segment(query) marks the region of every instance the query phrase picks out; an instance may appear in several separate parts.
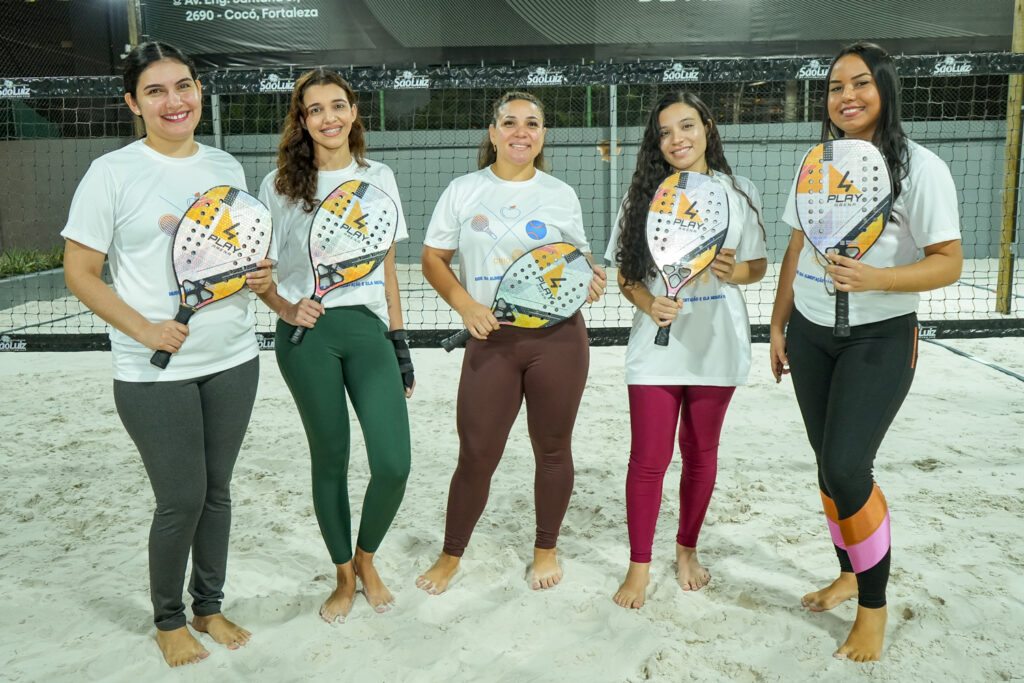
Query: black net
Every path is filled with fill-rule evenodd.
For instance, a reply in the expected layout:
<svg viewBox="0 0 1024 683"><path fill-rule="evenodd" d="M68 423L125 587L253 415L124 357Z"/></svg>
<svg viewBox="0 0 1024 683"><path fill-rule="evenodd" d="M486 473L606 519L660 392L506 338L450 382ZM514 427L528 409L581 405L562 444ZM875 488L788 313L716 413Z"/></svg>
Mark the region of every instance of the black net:
<svg viewBox="0 0 1024 683"><path fill-rule="evenodd" d="M528 66L447 67L427 70L341 69L357 90L359 111L368 130L369 157L389 165L395 172L411 237L397 247L405 319L417 343L433 343L460 325L457 317L422 279L418 256L436 198L453 178L476 169L477 146L485 132L492 102L507 89L525 89L542 98L547 114L546 154L553 174L577 189L595 258L601 263L618 205L631 179L642 129L651 105L665 90L683 88L698 94L713 110L733 172L750 178L761 193L769 251L769 275L745 290L755 337L763 339L773 300L778 266L791 229L781 223L782 206L803 153L819 139L825 61L811 58L782 58ZM1024 55L990 53L961 56L901 56L897 61L903 77L903 117L908 135L948 162L958 189L965 260L963 275L956 285L923 295L919 315L937 336L1023 334L1021 273L1012 258L1000 260L1003 192L1006 184L1006 125L1011 75L1024 73ZM0 145L4 150L0 181L7 190L0 202L0 245L3 249L57 246L73 192L92 159L127 143L135 132L133 120L121 97L119 78L50 78L8 80L0 96ZM244 167L251 190L274 168L278 138L297 71L233 71L203 73L206 98L200 140L232 153ZM62 275L47 273L0 280L0 343L38 348L85 348L104 344L105 326L63 289ZM594 343L623 343L634 311L612 285L605 300L584 310ZM259 309L258 331L270 334L275 319L268 310ZM1007 268L1010 291L998 291L999 267ZM1010 243L1002 248L1012 256L1019 246ZM1010 314L996 312L1008 303Z"/></svg>

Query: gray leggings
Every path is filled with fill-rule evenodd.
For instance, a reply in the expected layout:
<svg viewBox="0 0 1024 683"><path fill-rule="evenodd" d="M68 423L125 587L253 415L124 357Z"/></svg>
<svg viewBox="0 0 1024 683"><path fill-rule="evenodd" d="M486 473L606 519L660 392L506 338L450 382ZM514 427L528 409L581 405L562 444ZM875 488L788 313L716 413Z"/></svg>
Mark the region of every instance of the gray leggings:
<svg viewBox="0 0 1024 683"><path fill-rule="evenodd" d="M259 377L259 359L254 359L218 373L187 380L160 382L130 382L114 380L114 399L119 416L139 451L157 501L149 536L150 587L156 628L167 632L186 625L181 587L191 548L193 568L188 590L193 599L192 610L196 616L207 616L221 612L231 516L230 483L233 467L249 421Z"/></svg>

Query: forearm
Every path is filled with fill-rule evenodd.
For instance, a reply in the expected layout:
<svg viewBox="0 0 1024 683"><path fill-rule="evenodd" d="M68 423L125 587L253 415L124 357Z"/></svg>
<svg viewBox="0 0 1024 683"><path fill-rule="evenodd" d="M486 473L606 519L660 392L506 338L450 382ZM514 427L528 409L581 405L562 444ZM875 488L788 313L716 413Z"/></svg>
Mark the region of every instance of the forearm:
<svg viewBox="0 0 1024 683"><path fill-rule="evenodd" d="M796 246L792 240L785 254L780 269L776 294L771 317L770 328L772 332L783 332L789 320L794 306L794 297L793 284L796 273L800 249L802 245L802 241Z"/></svg>
<svg viewBox="0 0 1024 683"><path fill-rule="evenodd" d="M393 245L384 262L384 274L385 296L389 320L389 330L404 329L400 292L398 282Z"/></svg>
<svg viewBox="0 0 1024 683"><path fill-rule="evenodd" d="M652 305L655 298L644 284L640 282L634 282L627 285L621 274L618 279L620 291L626 299L644 313L650 314Z"/></svg>
<svg viewBox="0 0 1024 683"><path fill-rule="evenodd" d="M729 282L738 285L746 285L756 283L762 279L767 269L767 259L763 258L737 263Z"/></svg>
<svg viewBox="0 0 1024 683"><path fill-rule="evenodd" d="M78 272L65 268L65 277L68 288L76 297L96 315L116 329L140 342L144 331L151 323L122 299L99 277L90 273Z"/></svg>
<svg viewBox="0 0 1024 683"><path fill-rule="evenodd" d="M438 255L425 252L422 258L422 267L424 276L427 281L443 299L447 303L456 311L460 312L469 305L476 303L459 281L448 263Z"/></svg>
<svg viewBox="0 0 1024 683"><path fill-rule="evenodd" d="M960 277L963 259L960 240L927 246L924 258L912 264L891 267L884 269L882 281L885 284L879 287L884 291L921 292L933 290L954 283Z"/></svg>
<svg viewBox="0 0 1024 683"><path fill-rule="evenodd" d="M275 282L264 293L257 293L257 295L273 312L279 316L285 308L293 304L279 295Z"/></svg>

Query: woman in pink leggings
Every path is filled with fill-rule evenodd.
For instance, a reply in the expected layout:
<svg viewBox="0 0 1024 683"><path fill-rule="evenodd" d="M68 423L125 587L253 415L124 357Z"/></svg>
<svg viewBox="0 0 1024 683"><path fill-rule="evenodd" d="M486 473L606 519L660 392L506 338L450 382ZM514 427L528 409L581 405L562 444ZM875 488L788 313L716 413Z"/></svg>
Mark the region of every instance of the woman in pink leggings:
<svg viewBox="0 0 1024 683"><path fill-rule="evenodd" d="M736 386L746 383L751 360L748 317L740 286L761 280L766 270L766 248L758 193L748 179L734 175L723 153L721 140L706 104L688 92L668 92L654 106L645 129L632 182L615 223L606 258L619 266L618 282L623 295L637 307L628 344L626 365L632 440L626 485L627 520L631 552L628 574L613 599L621 607L638 608L644 605L656 522L659 512L664 475L672 458L677 427L683 465L680 487L680 517L676 548L679 585L684 590L698 590L710 581L710 572L700 564L696 552L697 539L713 491L717 469L717 452L724 415ZM645 235L648 207L660 182L677 170L707 174L725 190L729 207L729 224L725 245L709 270L684 287L677 300L669 299L649 253ZM659 327L671 326L668 346L653 344Z"/></svg>

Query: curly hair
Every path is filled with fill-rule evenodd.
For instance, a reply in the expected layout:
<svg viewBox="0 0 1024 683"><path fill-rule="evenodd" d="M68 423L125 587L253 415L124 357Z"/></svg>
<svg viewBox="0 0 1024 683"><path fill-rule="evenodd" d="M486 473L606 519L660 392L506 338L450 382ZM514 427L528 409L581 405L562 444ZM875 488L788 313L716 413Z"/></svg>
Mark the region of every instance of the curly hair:
<svg viewBox="0 0 1024 683"><path fill-rule="evenodd" d="M845 46L835 57L829 67L825 83L825 97L827 101L831 75L837 61L843 57L852 54L859 56L869 68L880 97L880 112L872 137L872 142L882 153L889 168L893 184L893 201L899 196L902 189L902 180L907 177L909 170L909 158L907 138L902 126L901 113L900 79L893 60L886 50L877 44L862 41ZM843 138L846 134L831 120L827 105L823 109L821 141Z"/></svg>
<svg viewBox="0 0 1024 683"><path fill-rule="evenodd" d="M615 258L620 273L626 285L641 283L656 275L657 271L648 247L646 237L646 222L649 205L661 181L677 171L665 159L660 147L661 136L660 113L674 104L682 103L696 110L705 128L706 140L705 160L709 169L727 175L736 191L740 193L754 212L764 234L765 228L751 199L736 183L731 167L725 157L722 142L707 105L694 94L686 91L670 91L662 96L652 108L641 141L637 159L637 165L624 203Z"/></svg>
<svg viewBox="0 0 1024 683"><path fill-rule="evenodd" d="M347 81L335 72L319 68L305 73L296 80L278 149L277 160L277 173L274 185L276 191L294 203L302 202L302 210L308 213L316 209L317 172L313 140L305 126L307 112L303 103L305 92L309 87L319 85L336 85L342 89L351 106L355 108L356 100L355 93ZM360 167L368 167L365 157L366 149L363 124L357 110L348 137L350 153Z"/></svg>
<svg viewBox="0 0 1024 683"><path fill-rule="evenodd" d="M533 103L540 112L542 124L545 118L544 106L539 98L530 93L519 91L510 91L505 93L493 103L490 125L497 127L501 108L511 101L521 100ZM497 157L496 150L490 139L489 130L484 136L478 148L478 169L483 169L494 163ZM542 149L533 162L536 169L543 171L547 171L549 167Z"/></svg>

